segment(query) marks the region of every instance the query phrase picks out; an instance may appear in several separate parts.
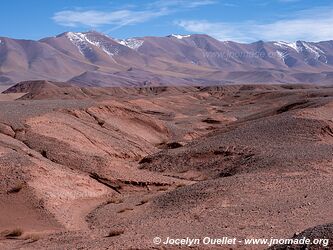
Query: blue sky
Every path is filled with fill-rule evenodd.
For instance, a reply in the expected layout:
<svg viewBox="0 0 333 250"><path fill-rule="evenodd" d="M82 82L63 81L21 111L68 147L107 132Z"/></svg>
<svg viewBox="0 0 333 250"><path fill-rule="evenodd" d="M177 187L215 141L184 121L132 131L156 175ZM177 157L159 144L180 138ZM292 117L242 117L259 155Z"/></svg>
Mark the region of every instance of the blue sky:
<svg viewBox="0 0 333 250"><path fill-rule="evenodd" d="M269 1L263 0L157 0L150 1L142 0L94 0L2 0L1 4L0 27L0 35L14 38L37 39L58 34L67 31L81 31L94 30L105 33L113 37L120 38L147 36L163 36L171 34L182 34L205 33L221 40L232 40L240 42L251 42L259 40L282 40L286 41L305 40L310 41L333 40L333 5L332 0L273 0Z"/></svg>

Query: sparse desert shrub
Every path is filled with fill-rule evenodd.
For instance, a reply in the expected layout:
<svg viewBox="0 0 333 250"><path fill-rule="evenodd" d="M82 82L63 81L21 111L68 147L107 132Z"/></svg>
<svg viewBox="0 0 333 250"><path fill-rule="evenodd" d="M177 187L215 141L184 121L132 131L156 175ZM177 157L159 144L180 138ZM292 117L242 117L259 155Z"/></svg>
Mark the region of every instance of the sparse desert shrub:
<svg viewBox="0 0 333 250"><path fill-rule="evenodd" d="M41 154L44 158L47 158L47 152L44 150L43 151L42 149Z"/></svg>
<svg viewBox="0 0 333 250"><path fill-rule="evenodd" d="M114 197L110 198L106 203L107 204L119 204L123 203L123 199Z"/></svg>
<svg viewBox="0 0 333 250"><path fill-rule="evenodd" d="M168 189L168 187L160 187L160 189L159 187L157 191L167 191Z"/></svg>
<svg viewBox="0 0 333 250"><path fill-rule="evenodd" d="M17 193L21 191L24 186L24 184L22 183L18 183L20 184L17 184L13 187L8 190L7 192L8 194Z"/></svg>
<svg viewBox="0 0 333 250"><path fill-rule="evenodd" d="M186 184L182 183L178 183L176 186L176 188L178 188L186 186Z"/></svg>
<svg viewBox="0 0 333 250"><path fill-rule="evenodd" d="M38 241L41 237L40 235L36 234L26 234L28 235L24 235L23 239L26 240L30 241L28 242L31 243Z"/></svg>
<svg viewBox="0 0 333 250"><path fill-rule="evenodd" d="M201 121L209 124L219 124L222 122L211 118L205 118L207 119L204 119Z"/></svg>
<svg viewBox="0 0 333 250"><path fill-rule="evenodd" d="M195 220L200 220L200 216L198 214L194 214L193 216Z"/></svg>
<svg viewBox="0 0 333 250"><path fill-rule="evenodd" d="M234 153L230 151L226 149L227 150L216 150L213 152L215 156L216 155L221 155L226 157L229 156L230 156Z"/></svg>
<svg viewBox="0 0 333 250"><path fill-rule="evenodd" d="M111 230L106 237L113 237L118 236L124 234L124 230Z"/></svg>
<svg viewBox="0 0 333 250"><path fill-rule="evenodd" d="M174 149L179 148L183 146L181 143L177 142L172 142L170 143L169 143L166 145L168 149Z"/></svg>
<svg viewBox="0 0 333 250"><path fill-rule="evenodd" d="M127 211L131 211L134 209L132 208L126 208L119 210L118 213L123 213Z"/></svg>
<svg viewBox="0 0 333 250"><path fill-rule="evenodd" d="M142 158L139 162L139 164L150 163L152 162L152 159L148 157L146 157Z"/></svg>
<svg viewBox="0 0 333 250"><path fill-rule="evenodd" d="M100 120L98 120L98 125L100 126L104 126L105 122L106 121Z"/></svg>
<svg viewBox="0 0 333 250"><path fill-rule="evenodd" d="M23 231L20 229L18 228L16 229L3 231L1 234L1 236L5 237L3 238L11 239L19 237L23 234Z"/></svg>
<svg viewBox="0 0 333 250"><path fill-rule="evenodd" d="M184 147L182 146L184 145L178 142L163 142L158 144L155 146L161 149L175 149L180 147Z"/></svg>
<svg viewBox="0 0 333 250"><path fill-rule="evenodd" d="M149 200L148 199L144 199L140 201L136 206L140 206L145 204L148 203Z"/></svg>

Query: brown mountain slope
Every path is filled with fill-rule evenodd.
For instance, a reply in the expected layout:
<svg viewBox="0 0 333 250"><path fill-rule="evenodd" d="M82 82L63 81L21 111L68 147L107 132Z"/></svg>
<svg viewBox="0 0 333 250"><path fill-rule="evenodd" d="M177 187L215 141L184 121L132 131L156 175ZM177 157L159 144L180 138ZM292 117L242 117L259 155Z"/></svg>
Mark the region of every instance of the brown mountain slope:
<svg viewBox="0 0 333 250"><path fill-rule="evenodd" d="M0 84L12 84L26 80L37 80L44 79L54 81L68 81L72 79L76 84L107 86L131 86L156 85L212 85L228 83L331 83L333 78L333 58L332 41L315 43L299 41L293 43L279 42L266 42L260 41L249 44L241 44L230 41L222 42L206 35L200 35L132 38L125 40L118 40L96 32L67 32L54 37L44 38L39 41L21 40L0 37Z"/></svg>

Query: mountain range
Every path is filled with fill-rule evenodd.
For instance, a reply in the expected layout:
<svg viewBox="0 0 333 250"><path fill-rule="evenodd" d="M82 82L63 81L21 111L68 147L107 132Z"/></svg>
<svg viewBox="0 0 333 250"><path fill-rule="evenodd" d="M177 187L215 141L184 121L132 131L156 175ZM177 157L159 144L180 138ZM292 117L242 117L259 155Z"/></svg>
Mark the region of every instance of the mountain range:
<svg viewBox="0 0 333 250"><path fill-rule="evenodd" d="M249 44L238 43L230 41L219 41L207 35L198 34L190 35L172 35L165 37L144 37L121 40L93 31L83 33L75 32L66 32L54 37L44 38L38 41L13 39L0 36L0 85L11 85L18 82L28 80L45 80L66 82L86 86L131 86L172 85L212 85L230 83L310 83L327 84L333 82L333 41L313 42L298 41L293 43L280 41L266 42L260 41Z"/></svg>

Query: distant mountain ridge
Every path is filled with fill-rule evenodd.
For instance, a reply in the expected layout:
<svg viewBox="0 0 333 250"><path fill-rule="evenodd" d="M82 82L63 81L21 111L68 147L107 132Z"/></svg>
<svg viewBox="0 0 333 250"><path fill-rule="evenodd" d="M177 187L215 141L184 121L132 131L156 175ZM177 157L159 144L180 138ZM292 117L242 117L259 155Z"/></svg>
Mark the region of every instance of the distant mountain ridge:
<svg viewBox="0 0 333 250"><path fill-rule="evenodd" d="M280 41L276 42L266 42L260 41L249 44L243 44L230 41L219 41L207 35L172 35L165 37L145 37L125 39L115 39L103 34L93 31L88 32L66 32L54 37L45 38L38 41L13 39L0 36L0 84L13 84L21 81L32 80L44 80L68 82L86 86L136 86L159 85L206 85L230 83L307 83L329 84L333 82L333 41L315 42L300 41L289 43Z"/></svg>

